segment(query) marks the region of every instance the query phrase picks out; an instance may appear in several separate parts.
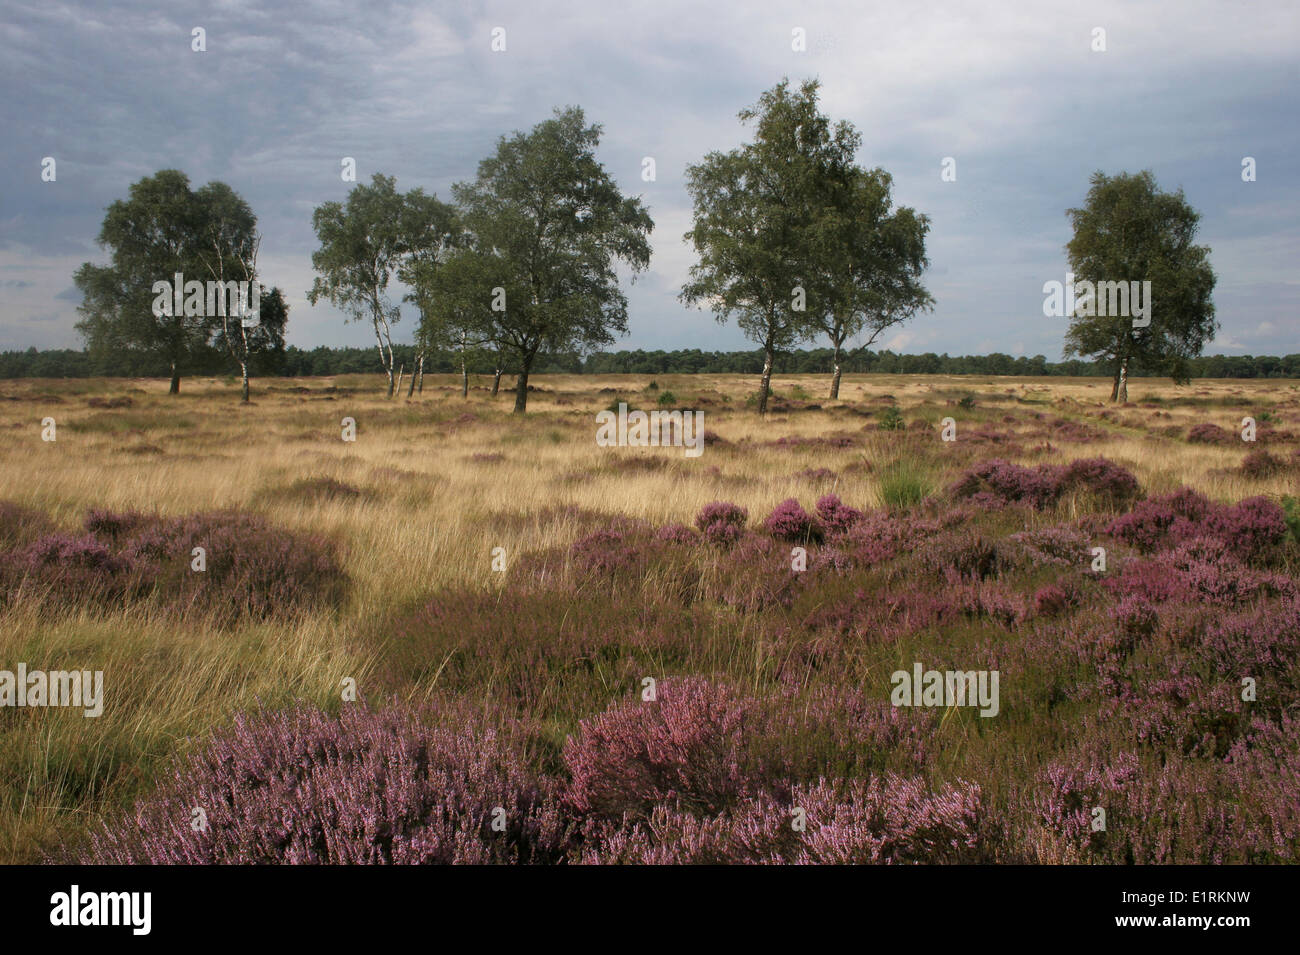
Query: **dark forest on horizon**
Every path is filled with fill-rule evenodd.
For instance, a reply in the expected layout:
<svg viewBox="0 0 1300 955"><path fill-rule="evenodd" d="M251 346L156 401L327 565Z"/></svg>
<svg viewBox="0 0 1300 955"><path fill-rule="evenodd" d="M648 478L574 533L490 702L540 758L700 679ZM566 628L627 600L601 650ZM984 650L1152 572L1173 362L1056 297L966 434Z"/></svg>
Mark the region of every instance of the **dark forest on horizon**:
<svg viewBox="0 0 1300 955"><path fill-rule="evenodd" d="M1089 377L1109 377L1110 371L1105 361L1068 360L1050 363L1043 354L1030 357L997 353L969 356L928 353L900 354L885 350L863 352L843 360L845 373ZM585 356L576 353L539 355L535 373L596 374L759 374L763 368L762 348L731 351L702 351L698 349L600 351ZM127 353L98 357L80 349L0 351L0 378L166 377L170 372L165 360ZM308 350L291 345L279 351L257 356L253 373L264 376L303 377L375 373L375 347L318 347ZM1188 360L1191 378L1272 379L1300 379L1299 353L1282 356L1202 356ZM776 355L775 371L785 374L830 374L834 357L830 348L793 350ZM434 374L460 371L455 354L427 355L424 370ZM213 354L210 362L200 362L188 372L211 375L236 375L223 355ZM415 366L416 346L394 344L394 361L409 371ZM470 366L471 373L492 375L491 361L484 360ZM1135 377L1159 377L1162 371L1135 366Z"/></svg>

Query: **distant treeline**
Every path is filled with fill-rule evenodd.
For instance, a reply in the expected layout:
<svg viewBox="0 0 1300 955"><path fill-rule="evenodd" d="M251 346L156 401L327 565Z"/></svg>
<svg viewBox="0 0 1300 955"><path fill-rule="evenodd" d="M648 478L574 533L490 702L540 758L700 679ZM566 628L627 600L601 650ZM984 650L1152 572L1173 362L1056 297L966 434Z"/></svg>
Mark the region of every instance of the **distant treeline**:
<svg viewBox="0 0 1300 955"><path fill-rule="evenodd" d="M1114 369L1105 363L1080 360L1049 362L1045 356L1019 357L998 353L973 356L950 356L946 354L898 354L884 350L858 354L843 361L845 373L1110 377ZM724 352L699 350L649 351L637 350L575 354L539 355L533 373L608 374L682 374L715 373L761 374L763 363L763 349ZM95 357L84 350L38 350L0 352L0 378L168 377L171 373L166 363L140 356L126 355ZM377 374L383 372L374 348L321 346L307 351L290 345L281 352L263 356L252 370L255 377L327 376L345 374ZM1300 378L1300 353L1283 356L1203 356L1189 362L1193 378ZM778 354L774 365L779 373L831 374L832 350L811 349ZM455 355L427 355L424 370L430 374L460 372ZM394 344L394 362L409 374L415 365L415 346ZM188 369L191 374L233 375L238 371L221 362L208 367ZM1144 369L1139 365L1130 370L1136 376L1162 376L1160 369ZM491 374L494 370L489 362L471 366L473 374Z"/></svg>

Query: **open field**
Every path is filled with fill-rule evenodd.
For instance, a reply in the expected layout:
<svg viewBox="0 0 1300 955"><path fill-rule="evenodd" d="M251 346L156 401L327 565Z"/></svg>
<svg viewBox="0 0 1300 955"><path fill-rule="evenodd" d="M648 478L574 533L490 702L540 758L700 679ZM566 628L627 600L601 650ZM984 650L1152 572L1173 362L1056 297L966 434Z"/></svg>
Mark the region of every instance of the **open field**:
<svg viewBox="0 0 1300 955"><path fill-rule="evenodd" d="M814 822L903 801L934 822L925 835L890 817L906 858L1053 862L1294 861L1300 838L1296 711L1300 701L1300 544L1268 523L1286 499L1300 494L1300 383L1289 381L1130 382L1131 405L1108 405L1109 382L1091 379L846 376L839 401L824 401L825 377L777 376L765 421L745 407L754 379L725 376L643 376L535 376L526 417L512 416L508 377L494 399L480 379L462 400L457 379L427 376L423 396L384 401L379 376L255 381L252 405L240 407L238 383L188 379L174 398L160 381L0 381L0 500L49 516L48 534L78 535L92 508L175 517L229 509L336 550L341 587L260 613L170 598L166 585L97 593L98 564L78 586L44 586L30 554L0 571L0 668L103 670L104 712L93 719L72 708L0 708L0 862L28 862L69 849L151 791L174 755L199 751L240 712L304 702L337 714L346 679L372 707L426 705L468 733L495 729L531 783L522 816L556 811L575 833L502 832L503 858L618 860L664 860L668 845L696 845L694 859L748 858L739 829L767 832L802 800ZM702 410L708 446L694 459L678 448L597 447L594 413L621 399L649 411L668 392L674 406ZM954 484L977 464L997 458L1034 468L1103 457L1138 480L1137 496L1115 483L1062 483L1044 497L954 493ZM1001 712L987 719L967 707L891 708L891 672L923 666L1001 672ZM673 705L703 738L687 745L666 713L667 735L687 749L666 783L650 769L635 793L630 743L638 708ZM1115 530L1113 519L1186 486L1221 508L1145 537ZM748 511L746 530L714 541L658 532L721 500ZM829 494L867 516L773 532L762 521L789 497L810 513ZM7 516L0 545L16 554L35 538ZM844 853L856 859L880 833L861 821ZM660 681L662 703L641 703L643 678ZM1228 507L1257 496L1272 503L1267 514ZM881 410L897 405L902 428L881 430ZM445 824L492 840L477 818ZM807 571L791 570L791 547L807 545ZM1104 833L1087 828L1098 804L1110 813ZM1106 571L1091 570L1093 546L1108 548ZM1243 417L1256 419L1257 441L1240 440ZM1239 700L1243 677L1256 681L1258 699ZM342 418L356 419L356 441L341 440ZM955 420L956 441L940 440L943 418ZM42 441L43 418L55 419L57 440ZM772 836L780 859L803 852ZM814 857L838 859L835 840Z"/></svg>

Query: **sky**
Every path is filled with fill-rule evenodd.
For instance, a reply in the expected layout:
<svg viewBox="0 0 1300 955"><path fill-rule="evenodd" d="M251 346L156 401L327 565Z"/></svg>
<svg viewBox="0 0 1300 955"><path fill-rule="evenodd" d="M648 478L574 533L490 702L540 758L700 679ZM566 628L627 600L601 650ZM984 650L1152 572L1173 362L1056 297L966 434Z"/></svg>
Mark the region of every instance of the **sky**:
<svg viewBox="0 0 1300 955"><path fill-rule="evenodd" d="M73 273L83 262L108 263L96 240L106 207L138 180L166 167L184 170L193 186L225 181L248 201L260 220L262 282L283 288L291 311L287 339L292 345L373 345L373 331L325 303L310 306L313 208L347 195L341 160L350 156L363 183L377 171L450 200L451 183L470 179L501 136L530 128L560 107L576 105L604 129L597 157L626 194L642 196L655 223L650 269L628 285L629 332L615 348L728 350L753 347L736 327L677 300L695 255L683 236L692 223L684 170L710 151L731 149L750 138L736 114L783 78L821 80L821 109L862 132L858 163L890 172L896 201L931 217L925 282L937 304L876 344L899 352L1061 356L1066 319L1043 316L1044 282L1066 280L1067 208L1083 205L1091 173L1152 171L1163 190L1179 189L1202 217L1198 242L1210 246L1220 332L1205 353L1281 355L1300 351L1300 5L1291 0L1252 3L1161 0L1089 3L965 2L940 3L600 2L346 2L74 3L1 1L0 8L0 349L81 347ZM395 340L410 341L416 314L407 306ZM1243 158L1254 158L1256 181L1242 181ZM643 158L655 159L655 181L643 180ZM41 178L46 156L55 159L53 182ZM193 50L195 28L204 29L206 51ZM941 176L948 157L955 160L955 179Z"/></svg>

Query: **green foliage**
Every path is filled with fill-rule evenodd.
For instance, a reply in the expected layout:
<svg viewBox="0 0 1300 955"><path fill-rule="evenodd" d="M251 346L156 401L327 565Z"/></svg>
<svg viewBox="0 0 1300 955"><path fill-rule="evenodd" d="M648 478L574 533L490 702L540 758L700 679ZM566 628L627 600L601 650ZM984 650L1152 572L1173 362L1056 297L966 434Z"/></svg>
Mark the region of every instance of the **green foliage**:
<svg viewBox="0 0 1300 955"><path fill-rule="evenodd" d="M976 406L976 400L974 395L965 395L957 402L958 406L964 410L973 410Z"/></svg>
<svg viewBox="0 0 1300 955"><path fill-rule="evenodd" d="M358 184L350 191L345 203L333 201L322 204L313 213L313 227L322 245L312 256L313 267L319 274L306 296L313 305L324 298L348 314L350 320L371 322L378 342L382 362L389 379L389 397L393 392L394 369L391 329L401 318L399 307L388 299L387 290L408 251L405 225L409 217L402 197L396 190L394 178L376 172L370 185Z"/></svg>
<svg viewBox="0 0 1300 955"><path fill-rule="evenodd" d="M898 406L890 405L880 410L877 414L879 429L886 431L903 430L906 425Z"/></svg>
<svg viewBox="0 0 1300 955"><path fill-rule="evenodd" d="M639 199L624 196L594 154L601 135L600 125L587 125L582 110L571 106L528 131L499 139L495 153L481 162L474 182L456 184L452 189L466 235L464 246L456 255L457 269L472 289L473 309L467 317L475 331L511 356L519 368L515 412L526 410L528 375L539 351L583 351L614 342L614 335L627 332L627 305L612 264L618 259L637 273L649 266L652 219ZM504 309L491 308L496 288L502 291Z"/></svg>
<svg viewBox="0 0 1300 955"><path fill-rule="evenodd" d="M1077 314L1070 317L1065 355L1095 356L1110 363L1117 371L1123 363L1136 359L1148 367L1159 368L1179 384L1188 381L1191 361L1218 330L1211 296L1216 280L1208 259L1210 248L1193 244L1200 218L1179 189L1175 194L1160 191L1151 172L1108 176L1100 171L1093 174L1085 207L1067 210L1075 232L1066 249L1076 282L1151 282L1149 327L1134 328L1131 316ZM1097 307L1075 311L1100 311Z"/></svg>
<svg viewBox="0 0 1300 955"><path fill-rule="evenodd" d="M657 403L661 407L668 407L677 404L677 397L670 391L664 391L658 395Z"/></svg>
<svg viewBox="0 0 1300 955"><path fill-rule="evenodd" d="M914 462L900 459L881 470L879 479L881 500L884 507L891 511L905 510L917 506L931 494L933 490L929 472Z"/></svg>
<svg viewBox="0 0 1300 955"><path fill-rule="evenodd" d="M1284 511L1286 524L1294 541L1300 544L1300 498L1288 495L1280 499Z"/></svg>
<svg viewBox="0 0 1300 955"><path fill-rule="evenodd" d="M775 353L789 347L808 330L807 303L797 304L795 289L808 293L816 255L824 250L821 217L808 211L821 209L830 170L849 164L861 138L844 122L834 127L817 109L817 81L807 81L792 93L788 79L761 95L758 104L739 113L742 122L756 125L753 141L726 153L709 153L702 162L687 168L687 187L694 205L694 227L686 234L699 256L681 293L683 303L708 302L720 323L734 317L746 336L762 346L769 362ZM766 409L766 395L757 400L760 413Z"/></svg>
<svg viewBox="0 0 1300 955"><path fill-rule="evenodd" d="M153 315L155 281L173 282L177 272L187 281L256 281L257 220L248 204L225 183L213 182L191 191L187 175L178 170L162 170L131 185L128 198L110 204L97 241L110 252L110 265L82 264L73 277L83 297L77 329L86 341L93 364L109 366L136 363L164 367L178 379L183 372L213 368L224 353L244 362L261 352L282 352L287 309L282 300L264 304L263 325L232 334L223 315Z"/></svg>

